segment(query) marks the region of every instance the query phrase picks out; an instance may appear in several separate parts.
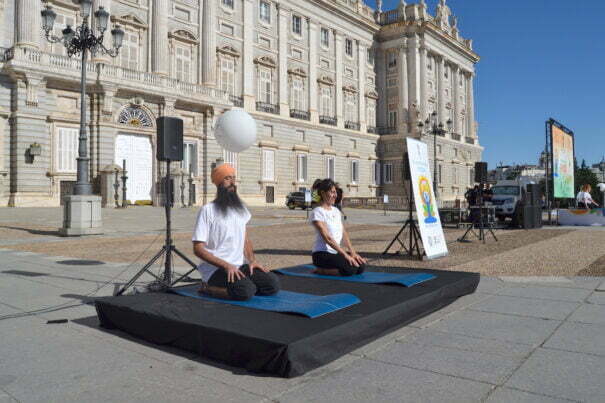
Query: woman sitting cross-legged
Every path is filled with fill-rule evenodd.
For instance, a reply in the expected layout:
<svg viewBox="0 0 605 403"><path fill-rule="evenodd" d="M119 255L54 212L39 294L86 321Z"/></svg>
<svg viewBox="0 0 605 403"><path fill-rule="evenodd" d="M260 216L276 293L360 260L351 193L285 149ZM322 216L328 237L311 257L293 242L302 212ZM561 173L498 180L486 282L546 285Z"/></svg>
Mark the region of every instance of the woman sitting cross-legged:
<svg viewBox="0 0 605 403"><path fill-rule="evenodd" d="M316 237L312 252L313 265L317 266L315 274L349 276L363 273L367 260L358 255L352 245L347 232L343 225L341 212L334 205L337 195L335 183L330 179L324 179L318 184L317 190L321 200L319 206L314 208L311 214L310 219L316 230ZM342 249L340 244L343 239L348 252Z"/></svg>

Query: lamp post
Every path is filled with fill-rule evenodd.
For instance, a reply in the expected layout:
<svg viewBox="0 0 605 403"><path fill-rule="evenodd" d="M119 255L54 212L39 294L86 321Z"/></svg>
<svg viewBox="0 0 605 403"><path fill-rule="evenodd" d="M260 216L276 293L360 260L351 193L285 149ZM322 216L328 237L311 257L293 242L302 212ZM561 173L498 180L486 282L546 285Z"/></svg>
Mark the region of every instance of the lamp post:
<svg viewBox="0 0 605 403"><path fill-rule="evenodd" d="M437 140L437 135L444 136L446 132L444 129L444 124L441 122L438 123L438 119L437 112L433 112L426 118L425 122L419 121L417 125L422 136L423 131L426 127L426 132L423 134L432 134L434 138L433 150L434 158L433 181L433 189L436 199L438 195L437 178L437 160L436 158L437 154L436 150ZM447 125L447 132L451 131L453 122L449 118L446 123Z"/></svg>
<svg viewBox="0 0 605 403"><path fill-rule="evenodd" d="M95 22L95 30L88 24L92 8L92 0L80 0L80 11L82 18L82 23L74 29L68 25L62 31L62 37L55 36L52 32L56 14L49 5L41 12L43 29L47 40L52 43L62 43L67 50L68 57L81 55L81 75L80 90L81 94L80 111L80 128L78 142L77 173L77 180L71 197L66 199L66 208L80 218L80 222L72 222L79 219L72 214L65 212L62 234L67 235L77 235L95 233L100 232L90 228L100 227L100 206L98 214L92 213L86 218L83 214L83 206L77 207L71 206L72 203L95 203L89 176L89 164L86 122L86 68L88 51L93 55L98 52L107 54L112 57L117 57L125 33L117 24L111 31L113 46L110 50L103 45L104 35L107 29L110 15L102 6L94 12ZM83 196L78 198L73 196Z"/></svg>

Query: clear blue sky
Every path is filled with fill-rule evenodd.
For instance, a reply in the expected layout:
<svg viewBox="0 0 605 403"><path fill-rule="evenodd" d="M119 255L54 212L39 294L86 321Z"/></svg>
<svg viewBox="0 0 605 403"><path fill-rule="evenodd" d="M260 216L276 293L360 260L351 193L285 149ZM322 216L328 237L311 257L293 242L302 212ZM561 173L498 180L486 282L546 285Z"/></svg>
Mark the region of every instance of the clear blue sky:
<svg viewBox="0 0 605 403"><path fill-rule="evenodd" d="M488 161L490 169L501 161L505 164L520 163L535 163L544 147L544 123L550 116L573 130L576 138L575 151L579 164L583 158L590 164L600 161L605 151L605 0L448 0L447 4L458 18L458 24L462 37L473 39L474 50L482 57L476 66L477 76L475 87L476 118L479 123L480 143L485 147L483 159ZM393 9L399 4L399 0L383 0L383 10ZM426 0L430 13L434 16L437 0ZM365 0L369 6L375 7L375 0ZM408 5L420 0L407 0Z"/></svg>

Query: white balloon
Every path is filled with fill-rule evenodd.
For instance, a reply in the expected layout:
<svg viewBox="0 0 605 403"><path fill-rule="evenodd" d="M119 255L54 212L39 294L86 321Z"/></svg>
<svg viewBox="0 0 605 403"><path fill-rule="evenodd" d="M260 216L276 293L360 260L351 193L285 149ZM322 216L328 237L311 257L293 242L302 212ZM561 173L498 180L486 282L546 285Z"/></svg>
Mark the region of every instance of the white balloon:
<svg viewBox="0 0 605 403"><path fill-rule="evenodd" d="M225 149L232 152L241 152L253 145L256 140L257 132L257 128L255 120L247 112L242 109L233 109L226 112L218 118L215 128L215 137L218 143Z"/></svg>
<svg viewBox="0 0 605 403"><path fill-rule="evenodd" d="M599 189L601 192L605 192L605 183L600 183L597 185Z"/></svg>

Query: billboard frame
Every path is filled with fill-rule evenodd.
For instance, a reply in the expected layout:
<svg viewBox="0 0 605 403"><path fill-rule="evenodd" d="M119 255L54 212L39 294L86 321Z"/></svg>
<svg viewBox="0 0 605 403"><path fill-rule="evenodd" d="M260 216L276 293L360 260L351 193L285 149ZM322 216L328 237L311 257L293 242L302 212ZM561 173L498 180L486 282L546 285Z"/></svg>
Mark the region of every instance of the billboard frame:
<svg viewBox="0 0 605 403"><path fill-rule="evenodd" d="M573 174L575 178L575 135L573 131L553 118L549 118L545 123L545 146L547 158L545 181L546 179L545 188L545 193L548 212L548 219L549 225L552 224L552 206L555 202L554 191L554 171L553 139L552 126L555 126L566 134L571 136L572 140L573 168L574 170ZM553 191L551 195L549 184L553 183Z"/></svg>

